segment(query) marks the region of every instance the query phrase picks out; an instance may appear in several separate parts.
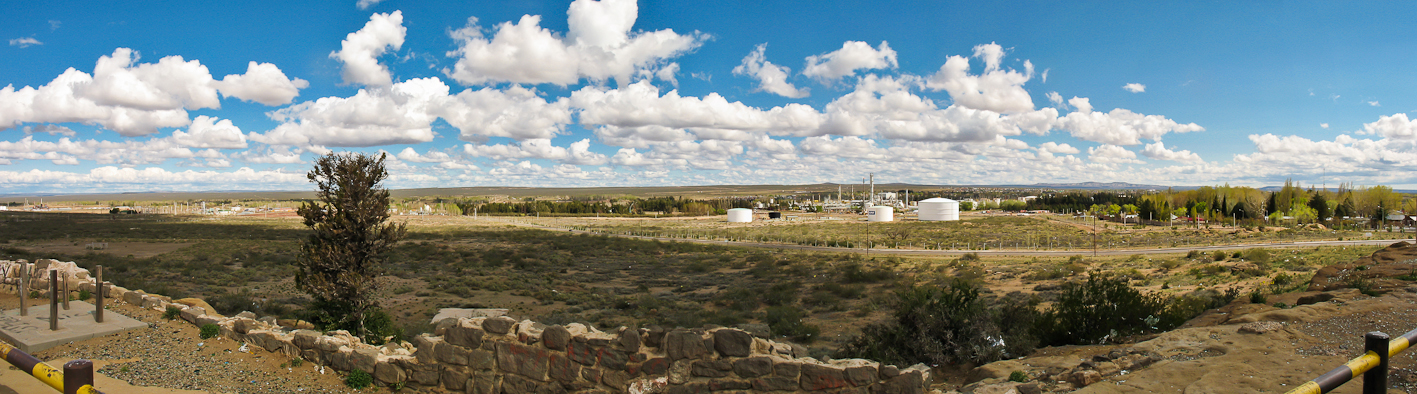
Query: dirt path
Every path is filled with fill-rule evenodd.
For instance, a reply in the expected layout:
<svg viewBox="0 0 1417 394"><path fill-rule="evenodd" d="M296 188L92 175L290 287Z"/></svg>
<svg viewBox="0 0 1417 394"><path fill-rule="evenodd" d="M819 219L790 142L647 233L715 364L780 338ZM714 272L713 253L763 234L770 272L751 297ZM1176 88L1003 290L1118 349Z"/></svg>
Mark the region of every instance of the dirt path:
<svg viewBox="0 0 1417 394"><path fill-rule="evenodd" d="M1399 239L1365 240L1352 240L1304 241L1195 246L1137 249L1104 249L1092 250L1084 249L1062 250L1010 249L984 250L935 250L913 249L876 249L829 247L790 244L690 239L599 233L508 220L492 219L485 219L516 226L577 234L605 235L625 238L762 248L826 252L913 256L955 256L970 253L986 256L1064 257L1078 255L1115 256L1186 253L1193 251L1239 250L1259 247L1270 248L1299 248L1329 246L1383 246L1403 241Z"/></svg>

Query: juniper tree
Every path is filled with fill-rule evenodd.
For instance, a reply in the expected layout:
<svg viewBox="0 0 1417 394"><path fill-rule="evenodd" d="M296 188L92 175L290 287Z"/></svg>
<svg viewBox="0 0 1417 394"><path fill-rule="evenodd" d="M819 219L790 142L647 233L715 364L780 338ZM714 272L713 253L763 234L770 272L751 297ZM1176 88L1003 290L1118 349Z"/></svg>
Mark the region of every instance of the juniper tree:
<svg viewBox="0 0 1417 394"><path fill-rule="evenodd" d="M296 277L297 287L314 298L315 320L329 328L342 328L354 330L362 338L371 332L367 325L372 312L377 311L378 301L372 297L377 289L376 277L387 253L395 243L405 235L405 225L389 223L390 192L379 185L388 176L384 166L384 153L376 157L352 153L336 154L332 153L319 158L306 177L317 186L316 201L303 203L297 212L313 232L302 244Z"/></svg>

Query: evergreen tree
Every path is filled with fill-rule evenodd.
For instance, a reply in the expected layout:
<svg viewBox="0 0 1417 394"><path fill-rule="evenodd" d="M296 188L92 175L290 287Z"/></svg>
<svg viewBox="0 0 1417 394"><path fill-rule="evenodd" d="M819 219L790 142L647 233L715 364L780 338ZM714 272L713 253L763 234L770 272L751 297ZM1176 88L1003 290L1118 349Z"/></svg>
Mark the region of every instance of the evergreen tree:
<svg viewBox="0 0 1417 394"><path fill-rule="evenodd" d="M331 153L318 159L313 170L307 174L309 181L317 184L316 201L304 203L297 212L313 232L301 245L301 254L297 261L296 286L314 298L312 320L328 328L348 329L377 343L392 329L388 316L378 309L378 303L373 297L377 289L376 279L386 254L405 233L405 225L388 223L390 202L389 191L379 185L388 176L384 166L384 153L377 158L360 154L337 154Z"/></svg>
<svg viewBox="0 0 1417 394"><path fill-rule="evenodd" d="M1316 193L1309 202L1309 207L1313 209L1316 213L1317 220L1321 223L1325 221L1330 215L1328 204L1322 193Z"/></svg>
<svg viewBox="0 0 1417 394"><path fill-rule="evenodd" d="M1269 216L1275 213L1278 209L1277 204L1276 193L1272 191L1269 195L1268 201L1265 207L1265 215Z"/></svg>

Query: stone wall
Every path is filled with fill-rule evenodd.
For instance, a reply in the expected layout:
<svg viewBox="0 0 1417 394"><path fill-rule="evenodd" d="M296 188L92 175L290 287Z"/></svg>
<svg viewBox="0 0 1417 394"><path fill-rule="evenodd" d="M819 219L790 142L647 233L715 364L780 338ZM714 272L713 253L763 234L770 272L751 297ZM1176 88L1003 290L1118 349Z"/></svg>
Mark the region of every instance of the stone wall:
<svg viewBox="0 0 1417 394"><path fill-rule="evenodd" d="M581 324L547 326L527 320L518 321L491 311L436 319L434 333L417 336L410 342L391 342L382 346L372 346L343 331L322 332L279 326L272 318L256 319L249 311L230 318L210 314L202 307L174 303L170 298L115 286L109 289L107 297L160 312L170 306L181 308L181 318L196 325L216 324L221 336L293 358L302 358L340 371L361 370L371 373L380 384L401 383L471 393L658 393L760 392L887 393L924 393L930 383L930 370L922 364L904 369L860 359L821 361L805 356L803 348L756 337L741 329L716 327L699 329L618 328L607 333ZM94 290L93 280L86 271L67 276L78 283L74 290ZM16 262L0 261L1 269Z"/></svg>

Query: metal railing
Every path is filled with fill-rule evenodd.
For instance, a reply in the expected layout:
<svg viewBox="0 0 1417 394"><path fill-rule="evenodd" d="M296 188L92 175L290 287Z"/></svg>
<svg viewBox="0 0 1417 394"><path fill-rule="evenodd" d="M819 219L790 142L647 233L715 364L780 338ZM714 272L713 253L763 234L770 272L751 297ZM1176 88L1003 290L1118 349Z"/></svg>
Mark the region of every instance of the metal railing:
<svg viewBox="0 0 1417 394"><path fill-rule="evenodd" d="M1318 394L1327 393L1361 375L1363 380L1363 394L1387 393L1387 377L1390 358L1408 349L1417 339L1417 328L1396 338L1389 339L1389 334L1375 331L1365 334L1365 353L1326 373L1287 392L1287 394Z"/></svg>
<svg viewBox="0 0 1417 394"><path fill-rule="evenodd" d="M103 394L93 387L93 363L88 360L75 360L65 363L62 371L56 369L7 343L0 341L0 352L4 353L5 360L17 368L30 374L49 386L65 394Z"/></svg>

